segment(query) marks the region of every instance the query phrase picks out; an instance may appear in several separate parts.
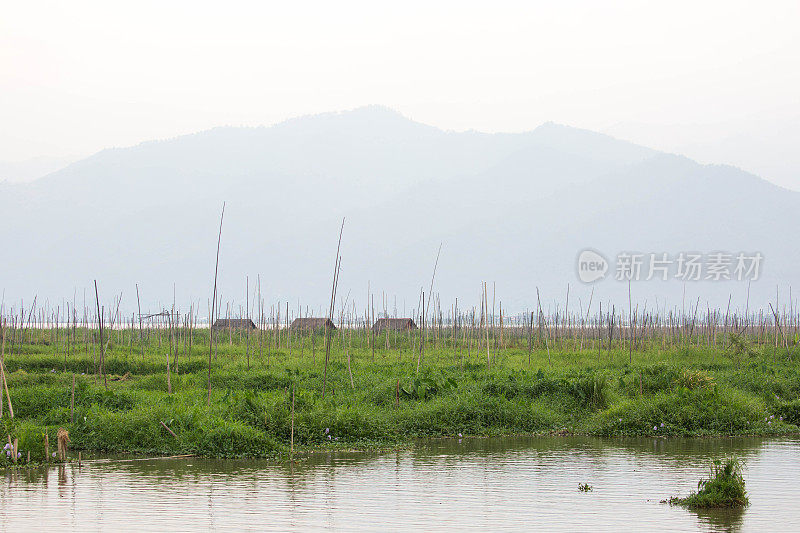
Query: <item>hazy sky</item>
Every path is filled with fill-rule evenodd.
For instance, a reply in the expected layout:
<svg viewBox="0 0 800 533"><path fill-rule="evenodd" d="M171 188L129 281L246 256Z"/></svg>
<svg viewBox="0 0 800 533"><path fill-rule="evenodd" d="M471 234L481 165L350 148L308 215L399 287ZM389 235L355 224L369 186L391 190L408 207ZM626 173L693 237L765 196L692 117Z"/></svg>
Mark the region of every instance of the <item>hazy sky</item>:
<svg viewBox="0 0 800 533"><path fill-rule="evenodd" d="M725 135L725 124L769 124L776 120L797 131L800 104L800 2L613 2L396 2L382 7L375 2L253 2L193 2L4 2L0 16L0 160L92 153L102 148L179 135L219 125L262 125L299 115L376 104L387 105L416 120L455 130L516 131L531 129L546 120L615 133L638 141L637 135L654 138L676 131L664 144L680 144L678 136L705 131L707 135ZM782 179L791 181L792 169Z"/></svg>

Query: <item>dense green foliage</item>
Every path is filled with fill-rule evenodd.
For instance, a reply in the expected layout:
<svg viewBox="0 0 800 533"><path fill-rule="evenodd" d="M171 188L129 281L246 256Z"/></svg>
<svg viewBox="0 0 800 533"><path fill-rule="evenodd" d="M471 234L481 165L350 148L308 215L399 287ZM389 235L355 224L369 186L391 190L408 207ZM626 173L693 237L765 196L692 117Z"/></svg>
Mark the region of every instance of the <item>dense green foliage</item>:
<svg viewBox="0 0 800 533"><path fill-rule="evenodd" d="M449 338L430 341L417 371L418 343L395 341L358 344L339 331L334 339L325 379L323 336L292 339L291 350L283 343L225 334L213 349L211 401L208 405L208 331L194 331L192 342L179 342L177 351L152 331L144 341L128 330L108 346L104 364L108 386L99 374L99 349L94 343L49 342L47 335L29 331L25 341L6 345L5 363L15 418L11 422L4 404L3 439L18 438L21 452L39 460L44 458L43 435L47 430L53 452L57 427L69 429L72 450L180 454L185 453L219 457L270 456L288 452L292 433L292 394L294 390L294 447L300 451L323 445L367 446L403 444L415 437L539 433L577 433L612 436L631 435L676 436L797 433L800 420L800 365L783 350L747 347L746 356L729 357L725 349L688 345L643 347L639 350L562 347L534 348L530 353L524 343L492 346L490 365L484 349L448 345ZM75 375L74 408L71 414L71 389Z"/></svg>
<svg viewBox="0 0 800 533"><path fill-rule="evenodd" d="M745 484L742 472L742 464L736 458L731 458L724 461L714 461L711 466L709 479L700 479L698 486L698 490L685 498L671 498L670 503L685 506L692 509L727 508L743 507L749 503L745 488Z"/></svg>

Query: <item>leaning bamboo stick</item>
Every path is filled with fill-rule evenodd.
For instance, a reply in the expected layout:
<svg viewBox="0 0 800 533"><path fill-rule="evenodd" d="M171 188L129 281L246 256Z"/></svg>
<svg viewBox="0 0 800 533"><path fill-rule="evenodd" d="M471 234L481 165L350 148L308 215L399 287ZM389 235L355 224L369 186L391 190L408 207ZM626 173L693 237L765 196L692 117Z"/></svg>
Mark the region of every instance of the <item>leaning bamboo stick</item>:
<svg viewBox="0 0 800 533"><path fill-rule="evenodd" d="M14 417L13 407L8 389L4 363L5 351L5 342L6 338L4 321L0 320L0 335L2 335L2 340L0 343L2 347L0 347L0 378L2 378L3 386L3 391L4 389L10 417L12 420ZM0 406L2 401L0 397ZM2 415L2 411L0 411L0 416Z"/></svg>
<svg viewBox="0 0 800 533"><path fill-rule="evenodd" d="M216 306L217 283L220 245L221 241L221 235L224 216L225 203L224 201L221 214L216 255L215 272L211 306L211 311L209 319L209 348L208 371L208 380L207 384L208 388L208 405L210 408L211 402L211 387L212 365L213 340L214 322L214 313Z"/></svg>

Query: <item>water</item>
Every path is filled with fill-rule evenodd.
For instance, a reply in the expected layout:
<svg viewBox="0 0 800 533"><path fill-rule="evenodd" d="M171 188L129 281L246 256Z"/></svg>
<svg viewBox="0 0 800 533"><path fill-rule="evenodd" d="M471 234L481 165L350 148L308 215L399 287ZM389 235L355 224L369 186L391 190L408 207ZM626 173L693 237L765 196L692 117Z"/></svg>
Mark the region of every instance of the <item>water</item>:
<svg viewBox="0 0 800 533"><path fill-rule="evenodd" d="M411 449L378 453L320 453L293 465L265 461L180 459L132 460L118 457L84 464L5 474L0 486L0 531L61 530L290 530L338 529L343 530L530 530L735 531L792 530L800 526L799 490L795 488L800 475L800 439L609 439L570 437L443 440L423 443ZM745 477L752 505L743 511L695 512L659 503L665 497L688 494L707 470L710 459L737 453L746 463ZM579 482L593 485L591 493L578 492Z"/></svg>

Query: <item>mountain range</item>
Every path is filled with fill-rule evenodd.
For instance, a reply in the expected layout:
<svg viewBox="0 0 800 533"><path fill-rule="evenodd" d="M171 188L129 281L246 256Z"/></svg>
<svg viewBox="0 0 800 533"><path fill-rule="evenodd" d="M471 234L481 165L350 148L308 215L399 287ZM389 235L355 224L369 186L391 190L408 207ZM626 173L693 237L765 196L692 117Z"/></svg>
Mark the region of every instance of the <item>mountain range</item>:
<svg viewBox="0 0 800 533"><path fill-rule="evenodd" d="M192 301L205 312L211 295L220 212L225 201L220 257L220 291L223 302L244 306L248 278L251 304L258 279L267 307L279 301L317 313L328 306L339 227L345 218L338 303L364 310L370 288L377 310L409 314L429 287L439 249L434 288L446 310L457 297L462 308L478 304L482 281L511 314L535 307L538 290L544 307L564 306L568 284L573 313L590 299L627 306L629 284L614 279L613 262L619 253L760 253L764 258L758 281L633 281L630 288L635 303L661 308L701 306L764 307L779 294L779 306L789 304L789 288L800 280L800 253L794 233L800 225L800 195L731 166L699 164L682 156L660 152L594 132L548 123L524 133L495 134L445 131L407 119L388 108L374 107L297 118L270 127L248 128L221 127L191 135L102 151L30 183L0 183L1 241L4 252L0 267L0 286L6 306L48 301L51 307L92 297L95 278L106 306L121 292L125 311L135 310L137 283L144 308L156 309L176 301L184 310ZM585 248L596 250L612 263L607 278L590 287L576 277L576 257Z"/></svg>

